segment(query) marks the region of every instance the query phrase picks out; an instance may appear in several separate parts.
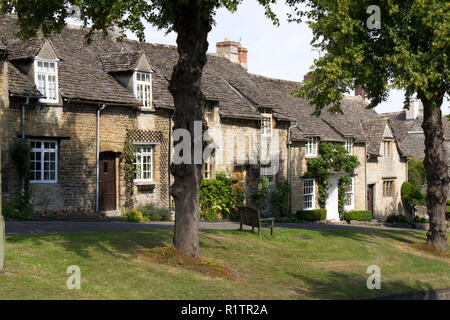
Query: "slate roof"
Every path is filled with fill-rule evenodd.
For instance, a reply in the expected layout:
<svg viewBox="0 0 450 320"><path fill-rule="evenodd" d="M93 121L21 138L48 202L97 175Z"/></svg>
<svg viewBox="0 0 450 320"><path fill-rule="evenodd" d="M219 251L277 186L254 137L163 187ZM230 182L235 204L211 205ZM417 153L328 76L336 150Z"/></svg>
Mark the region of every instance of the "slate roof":
<svg viewBox="0 0 450 320"><path fill-rule="evenodd" d="M133 71L137 68L139 59L144 52L128 52L124 53L115 53L104 56L99 57L102 66L104 71L108 73L119 72Z"/></svg>
<svg viewBox="0 0 450 320"><path fill-rule="evenodd" d="M422 160L424 157L424 151L425 147L424 140L424 135L422 127L423 117L419 116L412 121L410 120L406 120L406 114L405 110L400 112L390 113L384 113L380 114L380 118L388 119L395 137L398 142L399 149L406 156ZM448 141L450 140L450 123L444 116L443 118L444 139ZM450 164L450 150L447 150L447 155L448 161Z"/></svg>
<svg viewBox="0 0 450 320"><path fill-rule="evenodd" d="M16 68L12 63L8 63L8 78L9 92L14 95L22 96L37 97L35 98L42 97L42 95L37 89L33 82L31 82L29 78Z"/></svg>
<svg viewBox="0 0 450 320"><path fill-rule="evenodd" d="M288 94L302 83L298 82L274 79L248 73L242 66L215 54L208 54L208 59L204 69L201 84L202 90L208 100L218 102L219 114L223 117L251 119L259 120L261 116L259 108L263 107L272 109L274 118L283 121L298 121L298 126L292 132L292 139L303 140L309 136L319 136L322 140L343 142L345 136L354 137L357 142L363 142L369 139L361 120L372 121L376 113L365 108L366 104L360 97L345 97L342 104L344 115L330 115L325 110L320 118L312 117L313 108L306 100L293 97ZM52 36L50 40L55 53L59 58L59 86L61 94L68 99L118 103L128 105L138 105L132 92L122 86L109 73L134 70L140 56L144 53L155 72L152 77L154 102L156 107L174 107L173 99L168 89L168 81L178 57L177 46L160 45L149 43L143 43L129 39L118 42L110 35L103 39L99 33L95 34L91 45L85 45L86 28L68 27L60 34ZM25 42L20 41L14 38L15 29L14 24L16 18L10 15L0 18L0 33L8 39L7 49L8 59L12 65L20 61L33 59L38 53L45 41L43 37ZM18 74L18 80L13 86L15 91L31 92L33 83L31 78L27 83L25 74Z"/></svg>

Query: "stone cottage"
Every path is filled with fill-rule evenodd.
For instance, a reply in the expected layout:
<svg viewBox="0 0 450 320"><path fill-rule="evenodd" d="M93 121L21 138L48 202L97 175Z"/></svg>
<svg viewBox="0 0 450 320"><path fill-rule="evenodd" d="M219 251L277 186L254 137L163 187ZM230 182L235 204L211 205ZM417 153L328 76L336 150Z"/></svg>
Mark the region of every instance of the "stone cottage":
<svg viewBox="0 0 450 320"><path fill-rule="evenodd" d="M173 99L167 88L172 69L178 58L177 47L138 42L128 39L116 43L114 31L104 39L97 34L90 45L84 45L85 29L71 26L49 39L39 38L24 42L14 39L14 16L6 16L0 19L0 110L3 183L3 198L14 197L21 185L7 150L16 139L26 139L31 145L30 163L31 187L35 199L33 205L35 210L54 210L82 208L112 212L120 210L132 197L137 204L151 202L167 208L170 204L169 188L173 180L168 169L174 153L172 130ZM318 118L311 116L313 108L305 100L292 97L289 93L302 83L268 78L246 72L247 50L238 43L226 40L217 44L217 54L209 54L201 85L207 101L204 114L209 130L204 139L217 144L214 154L223 156L203 164L203 176L207 179L222 171L248 181L250 189L255 188L262 175L267 176L273 189L278 181L288 181L291 186L289 208L291 212L318 208L316 179L305 179L306 159L318 156L319 142L330 142L340 144L357 157L361 165L351 175L352 187L347 196L345 210L369 208L367 199L369 166L367 156L372 137L363 122L374 122L379 117L374 111L368 110L363 96L347 97L343 100L343 115L332 115L325 112ZM337 220L337 184L339 173L330 178L331 186L327 206L327 219ZM127 144L133 145L136 176L130 178L127 173L130 155ZM263 154L268 156L267 161L261 161Z"/></svg>

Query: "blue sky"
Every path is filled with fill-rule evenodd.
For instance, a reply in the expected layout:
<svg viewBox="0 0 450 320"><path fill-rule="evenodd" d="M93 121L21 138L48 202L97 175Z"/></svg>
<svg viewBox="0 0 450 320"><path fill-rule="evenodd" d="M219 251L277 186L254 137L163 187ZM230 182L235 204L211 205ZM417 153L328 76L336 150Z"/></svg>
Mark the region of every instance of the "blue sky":
<svg viewBox="0 0 450 320"><path fill-rule="evenodd" d="M223 9L218 10L216 17L216 24L208 36L209 52L215 52L215 44L227 38L234 41L241 41L242 46L248 48L248 72L275 78L299 81L303 80L303 75L307 73L315 58L319 58L319 52L313 51L310 42L312 38L312 33L306 24L287 23L286 16L290 9L281 1L274 7L282 25L275 27L270 20L265 17L263 8L254 0L244 0L235 14ZM389 99L375 108L377 112L388 112L401 111L403 107L403 92L395 90L391 92ZM176 45L176 33L167 34L148 25L146 31L146 41L150 42ZM441 108L444 114L450 113L450 103L446 100Z"/></svg>

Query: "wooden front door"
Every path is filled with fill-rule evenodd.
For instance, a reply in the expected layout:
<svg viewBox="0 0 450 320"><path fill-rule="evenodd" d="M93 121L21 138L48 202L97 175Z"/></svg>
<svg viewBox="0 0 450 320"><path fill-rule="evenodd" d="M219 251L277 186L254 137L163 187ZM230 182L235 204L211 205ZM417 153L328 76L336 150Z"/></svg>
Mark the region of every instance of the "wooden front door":
<svg viewBox="0 0 450 320"><path fill-rule="evenodd" d="M372 184L373 185L368 185L367 196L368 210L372 212L372 218L374 215L374 185Z"/></svg>
<svg viewBox="0 0 450 320"><path fill-rule="evenodd" d="M116 183L115 160L115 154L111 152L100 153L99 170L99 206L100 210L105 211L116 210Z"/></svg>

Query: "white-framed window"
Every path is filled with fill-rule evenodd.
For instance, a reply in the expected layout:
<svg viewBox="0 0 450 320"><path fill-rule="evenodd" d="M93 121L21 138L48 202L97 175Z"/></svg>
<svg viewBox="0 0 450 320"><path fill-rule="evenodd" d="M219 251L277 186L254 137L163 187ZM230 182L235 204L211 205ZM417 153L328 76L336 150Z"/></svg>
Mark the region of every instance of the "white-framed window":
<svg viewBox="0 0 450 320"><path fill-rule="evenodd" d="M135 71L134 75L135 79L134 84L134 93L138 101L141 102L143 108L152 108L152 78L151 73Z"/></svg>
<svg viewBox="0 0 450 320"><path fill-rule="evenodd" d="M347 151L349 155L353 154L353 149L354 139L352 138L345 138L345 142L344 146Z"/></svg>
<svg viewBox="0 0 450 320"><path fill-rule="evenodd" d="M153 181L153 151L154 145L135 145L136 150L135 157L135 171L136 169L135 181L138 182Z"/></svg>
<svg viewBox="0 0 450 320"><path fill-rule="evenodd" d="M392 197L394 193L394 181L392 180L387 180L383 181L383 196L386 197Z"/></svg>
<svg viewBox="0 0 450 320"><path fill-rule="evenodd" d="M346 194L344 206L344 209L348 210L354 208L354 177L351 177L351 183L348 187Z"/></svg>
<svg viewBox="0 0 450 320"><path fill-rule="evenodd" d="M272 131L272 117L269 115L263 115L261 121L261 131L262 135L271 135Z"/></svg>
<svg viewBox="0 0 450 320"><path fill-rule="evenodd" d="M303 209L306 210L310 210L315 208L315 179L303 179Z"/></svg>
<svg viewBox="0 0 450 320"><path fill-rule="evenodd" d="M305 145L305 155L308 157L312 157L317 156L318 148L318 137L309 137Z"/></svg>
<svg viewBox="0 0 450 320"><path fill-rule="evenodd" d="M265 176L268 180L270 184L271 183L274 181L274 169L271 164L271 163L267 164L261 164L260 169L260 174L261 176Z"/></svg>
<svg viewBox="0 0 450 320"><path fill-rule="evenodd" d="M57 174L58 152L58 145L56 141L52 140L30 140L30 183L57 183Z"/></svg>
<svg viewBox="0 0 450 320"><path fill-rule="evenodd" d="M40 99L40 102L51 103L59 103L58 84L58 67L57 60L48 60L35 58L34 65L35 84L37 88L41 93L45 97Z"/></svg>
<svg viewBox="0 0 450 320"><path fill-rule="evenodd" d="M388 141L384 141L384 157L391 158L392 156L392 141L386 140Z"/></svg>

